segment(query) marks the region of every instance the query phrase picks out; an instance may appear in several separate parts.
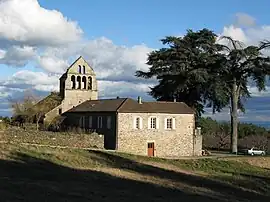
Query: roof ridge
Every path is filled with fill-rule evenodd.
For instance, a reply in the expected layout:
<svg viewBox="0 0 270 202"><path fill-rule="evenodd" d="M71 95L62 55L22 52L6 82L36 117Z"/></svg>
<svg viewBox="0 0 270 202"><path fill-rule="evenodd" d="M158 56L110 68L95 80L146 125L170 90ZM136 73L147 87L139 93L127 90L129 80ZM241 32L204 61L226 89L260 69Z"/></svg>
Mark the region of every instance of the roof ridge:
<svg viewBox="0 0 270 202"><path fill-rule="evenodd" d="M129 98L125 98L116 110L117 113L121 108L123 105Z"/></svg>

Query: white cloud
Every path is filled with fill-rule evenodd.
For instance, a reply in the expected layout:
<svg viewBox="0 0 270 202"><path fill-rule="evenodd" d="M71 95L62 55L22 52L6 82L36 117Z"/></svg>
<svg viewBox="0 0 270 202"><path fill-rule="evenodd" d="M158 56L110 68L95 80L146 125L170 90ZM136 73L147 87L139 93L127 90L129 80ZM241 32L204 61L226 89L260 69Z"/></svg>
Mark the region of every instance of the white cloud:
<svg viewBox="0 0 270 202"><path fill-rule="evenodd" d="M1 86L6 88L15 89L22 89L24 90L30 88L41 91L47 91L45 92L54 91L58 91L58 82L59 76L57 75L53 75L49 76L49 75L43 72L34 72L27 70L22 70L17 72L8 79L7 80L0 83Z"/></svg>
<svg viewBox="0 0 270 202"><path fill-rule="evenodd" d="M236 13L235 18L236 16L236 25L239 26L247 26L247 27L256 25L256 19L253 17L245 13Z"/></svg>
<svg viewBox="0 0 270 202"><path fill-rule="evenodd" d="M254 28L254 27L244 29L239 27L233 26L235 25L231 25L229 26L225 26L221 35L229 36L236 40L238 40L244 43L246 44L244 45L258 45L259 42L266 40L270 40L270 25L267 25L259 27Z"/></svg>
<svg viewBox="0 0 270 202"><path fill-rule="evenodd" d="M120 46L115 45L112 41L104 37L102 37L95 40L89 41L82 49L82 54L86 59L94 68L96 72L98 79L105 79L109 80L118 81L124 80L126 81L139 80L134 75L137 70L147 70L148 66L145 64L147 60L147 54L154 49L152 49L143 44L130 47Z"/></svg>
<svg viewBox="0 0 270 202"><path fill-rule="evenodd" d="M259 91L257 87L254 86L252 87L249 86L248 89L251 94L251 96L256 97L263 97L270 96L270 87L266 86L266 89L262 91Z"/></svg>
<svg viewBox="0 0 270 202"><path fill-rule="evenodd" d="M10 66L23 66L27 64L31 59L34 59L36 53L33 47L25 46L21 47L17 46L13 46L4 51L0 52L0 62Z"/></svg>
<svg viewBox="0 0 270 202"><path fill-rule="evenodd" d="M11 66L24 66L30 61L35 61L37 65L39 65L49 72L52 70L52 65L53 61L45 57L41 58L42 53L43 54L51 48L64 49L74 44L81 42L83 34L82 30L75 21L68 20L61 12L54 10L49 10L41 7L37 0L0 0L0 64L5 64ZM56 60L55 71L64 67Z"/></svg>
<svg viewBox="0 0 270 202"><path fill-rule="evenodd" d="M137 83L135 84L131 82L121 81L98 81L99 93L99 97L105 97L109 98L110 97L114 97L114 98L118 96L121 97L131 97L135 98L138 96L142 96L146 98L147 99L151 99L150 96L147 96L147 92L149 92L149 87L153 85L150 83Z"/></svg>
<svg viewBox="0 0 270 202"><path fill-rule="evenodd" d="M50 45L54 46L57 45L61 45L72 42L76 42L80 39L83 32L78 26L76 22L69 20L65 17L59 11L53 10L49 10L42 8L39 4L37 0L2 0L0 3L0 39L15 43L33 45L31 46Z"/></svg>
<svg viewBox="0 0 270 202"><path fill-rule="evenodd" d="M223 29L222 35L225 36L229 36L233 38L234 40L238 40L244 43L248 43L250 39L248 39L248 36L247 38L245 31L241 28L233 26L235 25L231 25L229 26L225 26Z"/></svg>

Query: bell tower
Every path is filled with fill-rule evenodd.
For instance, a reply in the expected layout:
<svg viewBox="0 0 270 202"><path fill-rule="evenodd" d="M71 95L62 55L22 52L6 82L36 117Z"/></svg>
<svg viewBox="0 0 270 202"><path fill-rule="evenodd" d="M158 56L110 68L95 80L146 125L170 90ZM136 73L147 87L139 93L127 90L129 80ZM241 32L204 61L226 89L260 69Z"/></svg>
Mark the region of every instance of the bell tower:
<svg viewBox="0 0 270 202"><path fill-rule="evenodd" d="M93 70L84 59L80 56L67 70L60 78L60 95L63 99L62 104L62 112L64 112L88 100L97 100L98 98L98 94L96 76Z"/></svg>

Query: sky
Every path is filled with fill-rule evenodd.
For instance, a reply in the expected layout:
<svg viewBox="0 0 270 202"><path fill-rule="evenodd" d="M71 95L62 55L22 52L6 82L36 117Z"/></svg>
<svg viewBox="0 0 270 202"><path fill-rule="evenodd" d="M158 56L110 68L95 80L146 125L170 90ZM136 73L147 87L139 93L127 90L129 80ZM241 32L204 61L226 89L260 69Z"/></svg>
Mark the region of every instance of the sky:
<svg viewBox="0 0 270 202"><path fill-rule="evenodd" d="M198 1L169 0L165 1L157 0L138 0L134 1L118 0L114 1L104 0L82 0L78 1L66 0L0 0L0 115L11 115L10 100L18 99L23 96L24 90L33 89L39 96L46 96L49 92L58 90L58 78L78 56L82 55L93 68L97 75L100 98L110 98L118 96L135 98L141 95L146 101L152 98L147 94L150 86L154 85L155 81L136 78L133 73L138 70L147 71L149 67L145 64L147 59L147 54L152 51L163 47L159 40L166 36L183 36L187 29L198 30L204 28L212 30L219 35L227 35L243 42L247 45L256 44L260 41L266 39L270 40L270 20L268 12L270 4L269 0L250 1L242 0L229 0L221 2L212 0ZM252 97L246 103L246 114L239 113L240 121L266 124L270 124L270 87L264 92L258 92L254 84L250 82L249 87ZM228 120L229 116L227 107L220 113L212 115L211 110L206 108L205 116L209 116L219 120Z"/></svg>

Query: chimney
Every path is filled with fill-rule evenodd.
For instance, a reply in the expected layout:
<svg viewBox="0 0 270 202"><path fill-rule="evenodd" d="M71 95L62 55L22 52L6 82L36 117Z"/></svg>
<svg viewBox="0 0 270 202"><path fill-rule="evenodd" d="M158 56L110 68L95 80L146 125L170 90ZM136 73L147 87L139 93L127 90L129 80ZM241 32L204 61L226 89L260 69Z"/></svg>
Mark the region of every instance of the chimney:
<svg viewBox="0 0 270 202"><path fill-rule="evenodd" d="M138 96L138 103L141 104L142 104L142 100L140 96Z"/></svg>
<svg viewBox="0 0 270 202"><path fill-rule="evenodd" d="M173 102L177 102L175 97L173 101Z"/></svg>

